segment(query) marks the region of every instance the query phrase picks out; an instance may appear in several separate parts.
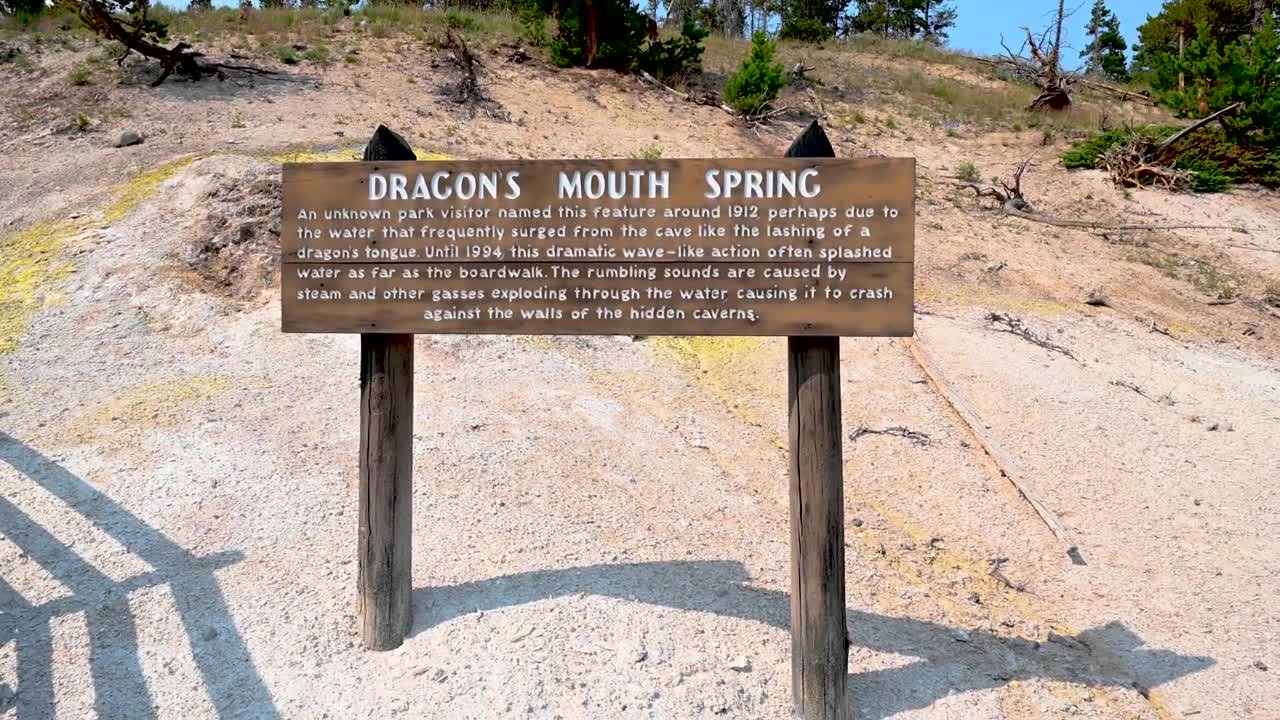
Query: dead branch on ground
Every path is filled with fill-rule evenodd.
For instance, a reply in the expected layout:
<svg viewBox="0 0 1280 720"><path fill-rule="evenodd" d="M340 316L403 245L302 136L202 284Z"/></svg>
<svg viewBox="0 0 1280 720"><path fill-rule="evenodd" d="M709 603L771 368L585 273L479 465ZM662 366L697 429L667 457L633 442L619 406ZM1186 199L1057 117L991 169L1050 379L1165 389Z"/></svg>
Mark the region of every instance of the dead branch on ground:
<svg viewBox="0 0 1280 720"><path fill-rule="evenodd" d="M1004 565L1008 562L1008 558L1002 557L988 559L989 569L989 575L1010 589L1019 592L1027 592L1024 585L1020 583L1015 584L1004 575L1002 571Z"/></svg>
<svg viewBox="0 0 1280 720"><path fill-rule="evenodd" d="M893 426L882 429L876 429L865 426L859 426L850 436L850 441L856 441L864 435L882 435L899 437L909 440L915 445L923 447L932 444L932 438L926 433L911 430L903 426Z"/></svg>
<svg viewBox="0 0 1280 720"><path fill-rule="evenodd" d="M469 115L474 116L478 108L492 119L506 122L510 120L510 115L496 102L485 93L478 78L478 70L483 70L483 66L469 49L461 35L455 27L450 26L446 32L444 47L450 51L450 58L459 71L458 80L441 84L440 89L453 103L467 107Z"/></svg>
<svg viewBox="0 0 1280 720"><path fill-rule="evenodd" d="M1148 331L1164 335L1173 339L1178 340L1178 338L1172 334L1168 328L1158 325L1154 319L1145 319L1146 322L1148 322ZM1134 318L1143 321L1144 319L1140 317Z"/></svg>
<svg viewBox="0 0 1280 720"><path fill-rule="evenodd" d="M196 52L189 43L179 42L169 49L147 39L142 32L131 29L113 14L103 0L58 0L58 6L76 14L88 28L101 37L119 42L126 49L117 62L121 64L131 51L158 61L161 67L161 75L151 83L152 88L158 86L171 75L175 74L195 81L212 76L224 81L230 72L260 76L276 76L276 72L258 67L203 61L204 53Z"/></svg>
<svg viewBox="0 0 1280 720"><path fill-rule="evenodd" d="M1015 171L1012 180L1012 185L1004 179L999 179L1000 188L990 185L984 186L971 182L958 184L962 187L973 189L978 198L990 196L997 199L1003 209L1010 212L1033 212L1033 208L1025 198L1022 189L1022 177L1033 158L1027 157L1018 167Z"/></svg>
<svg viewBox="0 0 1280 720"><path fill-rule="evenodd" d="M723 103L715 93L705 92L695 95L677 90L656 79L653 75L643 70L638 70L637 75L641 80L664 90L686 101L694 104L719 108L723 111L743 120L749 128L757 125L766 124L772 119L791 112L792 108L785 106L781 108L769 110L762 110L755 113L743 113Z"/></svg>
<svg viewBox="0 0 1280 720"><path fill-rule="evenodd" d="M1020 163L1013 174L1012 183L1002 178L997 180L999 187L969 182L956 183L957 187L973 190L977 198L992 197L998 201L1002 212L1026 220L1058 227L1073 228L1100 231L1155 231L1185 229L1248 231L1237 226L1190 224L1142 224L1108 223L1085 219L1062 219L1036 212L1024 195L1022 179L1032 160L1030 157ZM1267 250L1264 248L1248 248L1252 249Z"/></svg>
<svg viewBox="0 0 1280 720"><path fill-rule="evenodd" d="M1149 94L1130 91L1091 79L1084 77L1075 77L1074 82L1096 91L1112 94L1122 100L1134 100L1154 105L1155 101Z"/></svg>
<svg viewBox="0 0 1280 720"><path fill-rule="evenodd" d="M1059 353L1076 361L1081 362L1070 350L1053 342L1046 337L1038 335L1024 325L1021 319L998 312L991 312L984 318L992 325L994 330L1014 335L1022 338L1033 344L1050 351Z"/></svg>
<svg viewBox="0 0 1280 720"><path fill-rule="evenodd" d="M920 336L916 339L904 339L905 344L912 357L929 380L931 385L957 414L991 461L997 471L1007 479L1032 506L1044 523L1065 546L1073 564L1083 565L1087 564L1079 551L1078 545L1056 514L1048 507L1035 485L1018 470L1012 460L982 428L986 427L971 407L951 389L931 360L924 344L924 337Z"/></svg>
<svg viewBox="0 0 1280 720"><path fill-rule="evenodd" d="M452 89L451 98L455 103L473 105L479 100L483 98L476 73L477 61L468 48L465 42L455 28L449 27L446 33L446 42L445 47L450 50L455 65L460 69L462 76L454 85Z"/></svg>
<svg viewBox="0 0 1280 720"><path fill-rule="evenodd" d="M1166 394L1157 398L1150 395L1139 386L1137 384L1121 380L1114 380L1109 382L1112 385L1130 390L1153 403L1164 406L1174 406L1176 403L1170 394Z"/></svg>
<svg viewBox="0 0 1280 720"><path fill-rule="evenodd" d="M1176 156L1171 150L1179 141L1225 115L1236 112L1243 104L1237 102L1219 110L1180 130L1158 143L1134 133L1128 141L1109 148L1100 159L1100 166L1107 170L1116 184L1129 187L1136 187L1156 185L1177 191L1189 190L1192 186L1193 173L1173 167Z"/></svg>

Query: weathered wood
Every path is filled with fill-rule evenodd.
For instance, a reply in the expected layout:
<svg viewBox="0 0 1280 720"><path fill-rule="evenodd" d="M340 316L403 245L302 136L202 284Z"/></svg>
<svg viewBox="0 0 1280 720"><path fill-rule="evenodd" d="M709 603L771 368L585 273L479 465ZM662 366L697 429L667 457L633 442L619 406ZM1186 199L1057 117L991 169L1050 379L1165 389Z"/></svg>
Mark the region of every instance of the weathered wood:
<svg viewBox="0 0 1280 720"><path fill-rule="evenodd" d="M389 650L401 645L411 623L412 551L413 334L361 334L361 388L360 433L358 579L360 633L366 649ZM381 125L365 150L365 160L403 160L416 158L403 138Z"/></svg>
<svg viewBox="0 0 1280 720"><path fill-rule="evenodd" d="M1161 158L1167 150L1181 139L1202 127L1225 115L1233 113L1243 106L1243 102L1236 102L1217 111L1178 131L1162 142L1150 153L1150 157L1154 159Z"/></svg>
<svg viewBox="0 0 1280 720"><path fill-rule="evenodd" d="M1009 455L1001 449L990 435L981 429L985 427L974 409L953 391L943 378L923 346L923 338L905 340L910 354L925 374L931 385L952 408L968 428L998 470L1031 505L1044 523L1066 547L1068 555L1074 564L1082 565L1086 563L1071 535L1056 514L1048 506L1036 486L1018 469Z"/></svg>
<svg viewBox="0 0 1280 720"><path fill-rule="evenodd" d="M762 160L552 160L328 163L285 165L282 237L282 328L287 332L899 336L910 335L912 296L914 162L910 159L839 160L827 157Z"/></svg>
<svg viewBox="0 0 1280 720"><path fill-rule="evenodd" d="M390 332L492 334L796 335L909 336L912 331L913 271L910 263L850 263L842 265L843 279L828 278L826 267L816 262L796 267L824 277L769 278L765 273L783 268L781 264L733 263L737 278L721 265L718 278L704 276L708 264L618 263L609 268L628 271L628 278L593 278L588 274L600 268L599 263L560 263L555 266L576 272L578 276L546 274L540 279L459 277L459 264L415 264L418 277L387 279L349 277L362 265L331 264L334 277L300 277L303 265L287 264L282 268L282 296L296 300L300 293L340 299L296 301L283 316L282 326L285 332ZM541 290L537 297L475 300L479 293L514 292L521 288ZM527 263L503 263L499 269L509 272L532 272L543 266ZM814 287L841 289L841 300L827 299L821 289L809 298L806 291ZM893 297L852 299L854 292L877 293L887 287ZM649 287L672 292L671 298L659 299L647 295ZM378 300L349 299L352 292L375 292ZM694 275L660 280L666 271L683 271ZM738 293L760 293L758 299L740 297ZM490 315L489 307L502 311L503 315ZM393 287L396 299L385 296Z"/></svg>
<svg viewBox="0 0 1280 720"><path fill-rule="evenodd" d="M700 262L736 260L807 262L828 250L866 246L885 249L889 256L859 258L863 262L913 260L913 220L908 210L914 188L915 164L911 158L733 159L442 160L418 163L289 163L283 169L281 256L284 263L324 261L316 252L358 250L355 257L337 257L338 261L372 263L446 261L450 258L425 257L425 250L482 244L502 250L501 256L471 257L461 253L452 261L462 262L579 260L606 263L625 261L621 247L662 248L661 257L639 258L657 262ZM741 184L727 192L722 181L724 171L771 171L790 180L812 167L818 171L807 186L821 188L815 197L803 197L795 188L780 189L772 197L749 197ZM560 173L613 173L626 181L623 197L584 197L590 182L583 182L583 197L560 197ZM397 173L407 176L406 194L413 195L417 174L423 174L429 197L370 200L368 186L371 171L383 179ZM497 187L463 200L452 193L460 176L493 176ZM767 235L768 226L824 227L823 237ZM504 230L502 236L450 238L442 231L490 228ZM614 253L582 257L550 254L552 250L596 248L607 243ZM666 177L666 197L649 197L650 172ZM710 247L759 251L758 256L711 257ZM325 217L326 210L370 214L388 212L388 219ZM797 255L769 256L768 250L799 245L812 253L812 259ZM357 232L367 228L375 231L365 238L331 236L329 230ZM697 257L676 254L682 246L703 246L707 253ZM872 217L847 215L849 207L876 211ZM886 218L879 210L887 204L901 211L896 218ZM735 233L735 226L755 226L761 231L754 235ZM574 236L578 226L610 233ZM301 238L299 229L321 230L320 237ZM520 194L513 199L507 173L512 173ZM708 184L707 171L720 171L715 188ZM564 236L528 231L566 228ZM386 237L383 228L414 232ZM316 220L299 220L302 211L319 215ZM444 210L466 208L462 214L445 216ZM518 250L538 250L537 256L513 254ZM623 225L645 233L623 235ZM436 188L452 196L436 200ZM705 197L710 189L722 190L718 197ZM703 234L706 228L723 231L723 235ZM814 212L829 212L821 220L810 216ZM849 225L853 235L835 235ZM865 225L870 237L859 234Z"/></svg>
<svg viewBox="0 0 1280 720"><path fill-rule="evenodd" d="M788 337L788 385L790 456L792 685L794 715L803 720L845 720L847 713L848 638L846 620L842 443L838 336ZM834 151L816 120L797 138L786 154L791 157L834 157Z"/></svg>

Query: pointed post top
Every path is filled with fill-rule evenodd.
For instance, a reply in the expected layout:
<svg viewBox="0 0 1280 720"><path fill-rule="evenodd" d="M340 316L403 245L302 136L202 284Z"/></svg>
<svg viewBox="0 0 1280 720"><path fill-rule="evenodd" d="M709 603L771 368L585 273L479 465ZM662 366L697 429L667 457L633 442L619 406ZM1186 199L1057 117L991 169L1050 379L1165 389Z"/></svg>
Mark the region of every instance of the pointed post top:
<svg viewBox="0 0 1280 720"><path fill-rule="evenodd" d="M365 149L363 155L363 161L392 161L417 160L416 155L404 137L383 125L379 125Z"/></svg>
<svg viewBox="0 0 1280 720"><path fill-rule="evenodd" d="M814 120L793 142L784 157L793 157L797 158L806 157L814 158L827 157L835 157L835 152L826 134L818 122Z"/></svg>

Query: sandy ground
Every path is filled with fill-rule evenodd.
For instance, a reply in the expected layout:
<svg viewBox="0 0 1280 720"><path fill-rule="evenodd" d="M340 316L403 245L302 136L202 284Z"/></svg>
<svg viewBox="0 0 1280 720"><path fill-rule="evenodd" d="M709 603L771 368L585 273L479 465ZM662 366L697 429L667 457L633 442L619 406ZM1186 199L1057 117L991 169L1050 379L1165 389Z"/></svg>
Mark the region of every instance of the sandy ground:
<svg viewBox="0 0 1280 720"><path fill-rule="evenodd" d="M365 47L360 65L319 71L312 82L65 88L72 52L46 52L44 75L0 76L14 107L34 108L38 122L6 120L0 158L0 227L9 232L77 216L51 251L69 275L37 265L32 312L15 351L0 356L0 718L230 718L781 718L790 706L784 342L780 340L419 336L416 347L414 625L407 643L388 654L362 652L354 631L358 339L350 336L281 335L277 294L229 298L188 262L208 225L208 189L263 177L288 149L349 150L383 121L425 150L463 157L629 156L659 146L666 157L778 155L801 125L787 122L759 133L627 79L488 62L492 98L512 117L468 116L437 96L391 48ZM843 107L826 107L839 154L916 155L920 170L917 341L1076 537L1087 565L1076 565L925 379L901 340L843 340L851 713L854 718L1280 718L1280 543L1276 477L1280 475L1280 322L1255 300L1279 273L1280 199L1246 190L1208 199L1139 191L1127 200L1098 172L1062 172L1035 132L946 134L926 126L843 126ZM948 176L965 160L994 175L1035 151L1028 196L1049 214L1247 226L1248 230L1092 234L999 217L957 192ZM1245 300L1222 307L1184 277L1133 259L1139 250L1203 260L1235 279ZM1073 353L1075 360L994 330L985 314L1010 312ZM73 107L128 107L83 135L48 130ZM893 425L928 434L924 442L854 431ZM124 128L148 136L137 148L108 147ZM1091 289L1104 290L1112 308L1082 304Z"/></svg>

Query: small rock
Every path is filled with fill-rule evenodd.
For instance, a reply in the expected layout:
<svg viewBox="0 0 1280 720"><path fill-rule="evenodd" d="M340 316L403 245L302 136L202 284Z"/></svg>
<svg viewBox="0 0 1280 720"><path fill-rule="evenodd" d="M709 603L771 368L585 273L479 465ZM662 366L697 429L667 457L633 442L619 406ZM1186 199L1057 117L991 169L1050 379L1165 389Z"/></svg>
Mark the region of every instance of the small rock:
<svg viewBox="0 0 1280 720"><path fill-rule="evenodd" d="M739 656L732 661L729 666L730 669L739 672L749 672L752 668L749 658L743 656Z"/></svg>
<svg viewBox="0 0 1280 720"><path fill-rule="evenodd" d="M129 130L122 133L112 146L116 148L121 148L141 144L144 139L142 135L133 130Z"/></svg>
<svg viewBox="0 0 1280 720"><path fill-rule="evenodd" d="M1253 662L1253 667L1261 671L1265 672L1269 670L1269 668L1267 664L1261 660L1257 660Z"/></svg>
<svg viewBox="0 0 1280 720"><path fill-rule="evenodd" d="M968 596L969 601L977 605L981 605L981 597L979 593L975 592L970 592Z"/></svg>
<svg viewBox="0 0 1280 720"><path fill-rule="evenodd" d="M961 629L956 629L951 634L952 639L957 642L966 643L971 642L971 638L967 632Z"/></svg>
<svg viewBox="0 0 1280 720"><path fill-rule="evenodd" d="M448 676L446 672L441 669L437 668L431 677L433 681L438 682L443 682L447 680Z"/></svg>
<svg viewBox="0 0 1280 720"><path fill-rule="evenodd" d="M201 636L204 641L211 641L217 638L218 632L216 628L212 626L208 626L203 631Z"/></svg>
<svg viewBox="0 0 1280 720"><path fill-rule="evenodd" d="M857 518L853 518L850 523L855 527L862 527L864 523L863 519Z"/></svg>
<svg viewBox="0 0 1280 720"><path fill-rule="evenodd" d="M1090 291L1087 296L1085 302L1087 305L1094 306L1111 307L1108 299L1104 293L1100 290L1096 289Z"/></svg>

